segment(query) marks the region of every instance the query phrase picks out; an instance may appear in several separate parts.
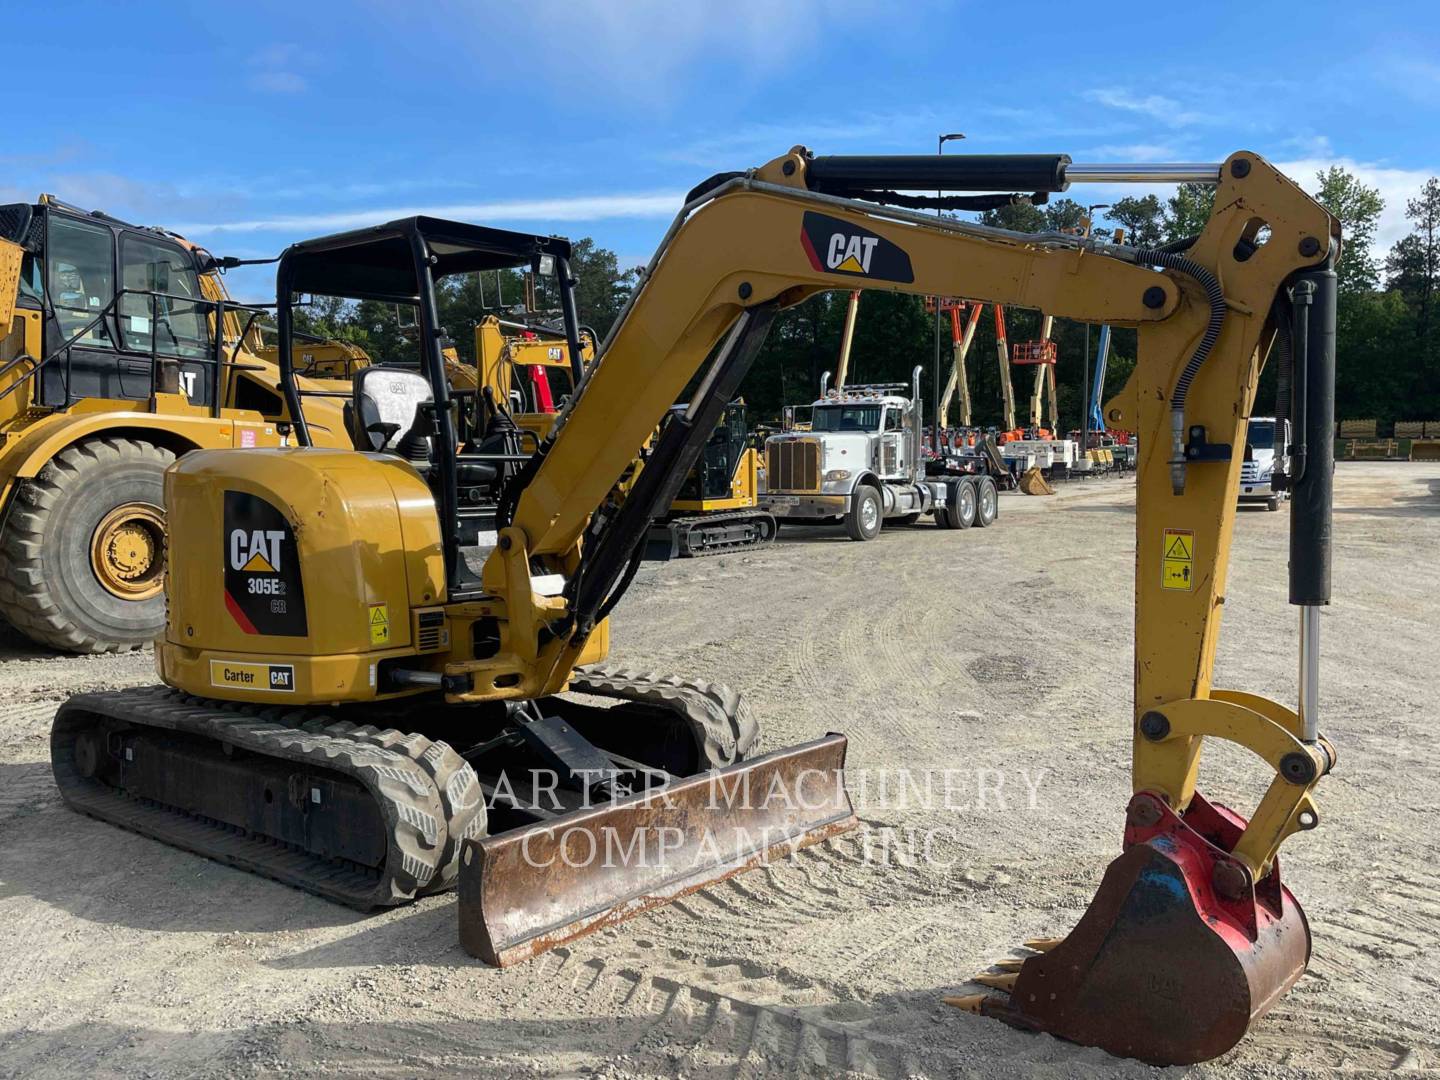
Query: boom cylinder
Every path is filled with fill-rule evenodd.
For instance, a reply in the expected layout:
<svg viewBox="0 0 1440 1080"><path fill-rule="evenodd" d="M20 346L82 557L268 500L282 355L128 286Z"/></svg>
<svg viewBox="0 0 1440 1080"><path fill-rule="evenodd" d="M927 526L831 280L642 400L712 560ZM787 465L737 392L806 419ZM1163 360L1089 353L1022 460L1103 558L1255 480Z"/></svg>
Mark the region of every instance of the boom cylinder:
<svg viewBox="0 0 1440 1080"><path fill-rule="evenodd" d="M1336 274L1331 268L1301 273L1295 292L1310 291L1310 304L1299 308L1305 319L1303 355L1295 357L1297 365L1304 365L1303 378L1297 378L1297 391L1304 396L1294 411L1302 429L1297 433L1306 450L1306 466L1294 489L1291 513L1289 579L1289 603L1296 605L1327 605L1331 597L1331 545L1334 456L1333 450L1335 369Z"/></svg>
<svg viewBox="0 0 1440 1080"><path fill-rule="evenodd" d="M817 156L809 162L805 173L811 189L836 195L849 195L857 192L879 190L995 192L1000 191L1057 192L1066 190L1065 167L1070 161L1069 155L1051 154L1022 155L925 155Z"/></svg>
<svg viewBox="0 0 1440 1080"><path fill-rule="evenodd" d="M1305 740L1313 741L1319 737L1319 608L1330 603L1334 454L1335 340L1337 280L1332 266L1300 273L1295 285L1297 323L1294 391L1298 398L1292 411L1301 430L1297 433L1305 454L1305 465L1293 488L1290 528L1289 575L1289 602L1300 607L1299 711Z"/></svg>

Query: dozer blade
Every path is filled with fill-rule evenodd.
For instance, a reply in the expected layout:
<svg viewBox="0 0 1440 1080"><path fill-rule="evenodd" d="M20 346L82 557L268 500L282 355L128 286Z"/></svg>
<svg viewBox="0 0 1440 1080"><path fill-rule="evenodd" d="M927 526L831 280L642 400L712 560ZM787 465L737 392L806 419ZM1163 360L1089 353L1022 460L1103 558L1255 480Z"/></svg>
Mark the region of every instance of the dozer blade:
<svg viewBox="0 0 1440 1080"><path fill-rule="evenodd" d="M1227 1052L1305 971L1310 953L1310 933L1301 909L1280 881L1278 865L1253 887L1229 854L1244 827L1243 820L1197 795L1182 818L1156 796L1143 792L1132 799L1126 851L1107 868L1097 894L1074 930L1062 940L1033 942L1048 949L1024 961L1009 994L946 999L954 1006L1156 1065L1193 1064Z"/></svg>
<svg viewBox="0 0 1440 1080"><path fill-rule="evenodd" d="M847 739L835 734L797 746L492 837L467 840L462 848L459 887L460 938L466 952L501 967L518 963L581 936L665 904L754 867L854 828L858 823L842 779Z"/></svg>

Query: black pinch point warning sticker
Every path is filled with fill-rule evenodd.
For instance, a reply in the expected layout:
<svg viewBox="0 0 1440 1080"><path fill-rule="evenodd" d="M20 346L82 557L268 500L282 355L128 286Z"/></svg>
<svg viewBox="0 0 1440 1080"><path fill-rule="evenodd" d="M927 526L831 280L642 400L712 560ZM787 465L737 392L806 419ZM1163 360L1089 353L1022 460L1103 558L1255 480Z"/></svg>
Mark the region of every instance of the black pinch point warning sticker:
<svg viewBox="0 0 1440 1080"><path fill-rule="evenodd" d="M280 510L266 500L252 494L227 490L224 494L223 553L225 606L244 633L265 636L306 636L308 629L298 548L292 528Z"/></svg>

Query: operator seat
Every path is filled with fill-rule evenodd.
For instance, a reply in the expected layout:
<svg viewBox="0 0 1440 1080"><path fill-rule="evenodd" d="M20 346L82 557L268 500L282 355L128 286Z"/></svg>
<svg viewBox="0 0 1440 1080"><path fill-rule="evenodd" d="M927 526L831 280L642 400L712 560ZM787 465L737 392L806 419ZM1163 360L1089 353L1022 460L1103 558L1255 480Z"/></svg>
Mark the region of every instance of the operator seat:
<svg viewBox="0 0 1440 1080"><path fill-rule="evenodd" d="M374 366L361 369L353 380L351 402L346 412L353 444L360 452L394 452L416 464L426 464L430 459L428 406L433 403L433 394L428 380L417 371L398 367Z"/></svg>

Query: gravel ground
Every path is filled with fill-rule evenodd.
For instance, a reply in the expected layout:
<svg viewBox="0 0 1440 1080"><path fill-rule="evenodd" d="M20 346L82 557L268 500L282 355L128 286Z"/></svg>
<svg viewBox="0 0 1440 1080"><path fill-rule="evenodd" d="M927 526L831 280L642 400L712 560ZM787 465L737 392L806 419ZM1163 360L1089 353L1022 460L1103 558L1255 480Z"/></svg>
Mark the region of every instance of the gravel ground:
<svg viewBox="0 0 1440 1080"><path fill-rule="evenodd" d="M887 530L874 545L850 544L838 530L789 530L767 551L646 568L614 619L615 660L720 680L745 690L762 718L766 749L840 729L851 736L852 787L865 828L781 864L744 876L503 973L479 965L458 948L451 896L369 918L76 815L62 808L48 775L47 733L56 704L71 692L153 682L150 654L82 659L4 652L0 686L0 1076L431 1076L1141 1076L1156 1070L947 1009L939 1000L1030 935L1065 933L1083 909L1118 843L1128 784L1134 486L1095 480L1048 499L1004 498L999 528L948 534L928 525ZM1285 872L1314 930L1311 970L1235 1052L1189 1072L1208 1077L1273 1077L1440 1067L1440 923L1436 676L1440 654L1440 465L1342 464L1337 482L1335 606L1325 612L1324 730L1340 748L1340 767L1318 790L1323 826L1286 844ZM1294 701L1294 612L1285 605L1286 514L1240 514L1216 683ZM1210 752L1201 787L1238 807L1253 807L1266 777L1232 747ZM950 788L901 788L896 769L952 770Z"/></svg>

